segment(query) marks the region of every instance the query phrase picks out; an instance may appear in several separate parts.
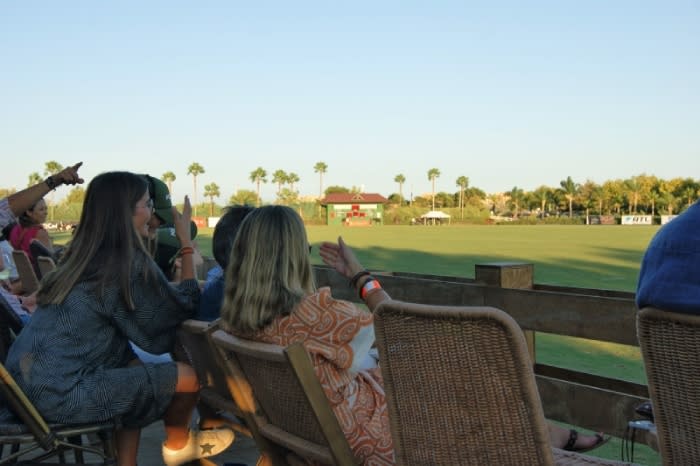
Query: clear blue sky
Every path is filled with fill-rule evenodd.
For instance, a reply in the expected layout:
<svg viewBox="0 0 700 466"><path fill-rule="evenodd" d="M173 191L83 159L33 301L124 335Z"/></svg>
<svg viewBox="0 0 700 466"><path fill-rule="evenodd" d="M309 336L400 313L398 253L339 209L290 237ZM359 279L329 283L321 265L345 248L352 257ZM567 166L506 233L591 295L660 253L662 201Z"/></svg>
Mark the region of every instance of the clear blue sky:
<svg viewBox="0 0 700 466"><path fill-rule="evenodd" d="M529 191L544 183L554 187L569 174L577 182L624 178L643 173L664 177L700 177L700 3L693 1L420 1L147 1L15 1L0 2L0 187L25 187L29 173L43 170L45 161L54 160L65 165L82 159L85 178L108 170L125 169L160 176L169 169L178 176L173 189L176 201L193 190L187 167L197 161L207 170L198 180L200 202L205 183L217 182L223 195L216 201L224 205L235 189L256 189L248 176L257 167L297 172L301 195L319 194L319 178L312 168L319 160L329 165L323 185L356 186L386 195L399 190L393 179L400 172L407 178L403 195L431 192L426 172L433 166L441 171L436 190L455 192L457 176L469 176L470 184L491 193L519 187ZM273 200L276 187L269 182L262 190L264 200Z"/></svg>

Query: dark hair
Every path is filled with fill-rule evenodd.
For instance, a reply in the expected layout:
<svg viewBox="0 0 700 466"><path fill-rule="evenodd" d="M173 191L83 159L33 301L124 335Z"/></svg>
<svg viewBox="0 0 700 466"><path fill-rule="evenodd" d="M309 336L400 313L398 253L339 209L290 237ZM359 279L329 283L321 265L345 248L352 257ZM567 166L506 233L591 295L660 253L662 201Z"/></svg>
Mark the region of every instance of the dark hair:
<svg viewBox="0 0 700 466"><path fill-rule="evenodd" d="M219 220L215 227L212 242L212 248L214 257L218 264L224 269L227 267L233 243L241 223L246 216L255 209L254 207L245 205L234 205L226 208L224 214Z"/></svg>
<svg viewBox="0 0 700 466"><path fill-rule="evenodd" d="M18 218L18 222L23 228L27 228L35 225L34 219L31 219L27 213L34 210L40 202L44 201L45 202L43 197L36 201L36 202L23 212L21 214Z"/></svg>
<svg viewBox="0 0 700 466"><path fill-rule="evenodd" d="M144 177L130 172L107 172L97 176L88 184L79 224L57 268L42 279L37 299L40 304L61 304L77 283L90 282L99 292L110 284L117 284L128 309L134 309L130 283L134 260L148 260L142 241L133 224L133 216L137 203L147 191L147 183Z"/></svg>

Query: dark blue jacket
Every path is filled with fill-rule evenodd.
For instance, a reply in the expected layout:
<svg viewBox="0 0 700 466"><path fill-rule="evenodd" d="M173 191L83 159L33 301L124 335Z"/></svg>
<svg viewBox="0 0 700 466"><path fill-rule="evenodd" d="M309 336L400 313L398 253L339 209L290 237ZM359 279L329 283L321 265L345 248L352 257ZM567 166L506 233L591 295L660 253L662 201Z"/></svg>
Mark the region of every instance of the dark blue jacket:
<svg viewBox="0 0 700 466"><path fill-rule="evenodd" d="M660 229L650 243L642 261L636 296L636 303L639 308L650 306L669 311L692 314L700 314L700 200Z"/></svg>

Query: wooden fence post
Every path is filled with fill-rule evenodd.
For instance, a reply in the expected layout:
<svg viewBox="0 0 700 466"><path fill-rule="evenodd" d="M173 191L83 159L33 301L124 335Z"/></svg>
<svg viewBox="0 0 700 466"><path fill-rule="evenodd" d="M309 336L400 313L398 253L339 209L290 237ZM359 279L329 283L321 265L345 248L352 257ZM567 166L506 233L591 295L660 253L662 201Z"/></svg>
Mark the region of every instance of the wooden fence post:
<svg viewBox="0 0 700 466"><path fill-rule="evenodd" d="M532 289L534 281L534 265L530 263L502 262L492 262L494 263L475 264L475 278L477 282L490 286L514 289ZM530 330L523 330L532 362L535 363L535 332Z"/></svg>

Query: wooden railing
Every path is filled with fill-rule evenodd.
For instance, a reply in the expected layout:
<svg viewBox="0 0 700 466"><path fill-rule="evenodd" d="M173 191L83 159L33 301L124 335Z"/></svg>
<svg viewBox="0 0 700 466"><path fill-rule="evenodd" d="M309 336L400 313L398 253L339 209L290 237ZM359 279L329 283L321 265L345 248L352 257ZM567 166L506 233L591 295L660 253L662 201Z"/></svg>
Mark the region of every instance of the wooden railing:
<svg viewBox="0 0 700 466"><path fill-rule="evenodd" d="M636 334L636 311L633 293L579 288L538 285L533 283L534 268L532 264L511 263L476 264L475 279L391 272L373 272L393 299L426 304L469 306L491 306L504 310L518 322L525 332L546 417L552 419L621 437L629 420L634 417L634 407L649 397L647 387L636 383L537 363L535 347L536 332L540 332L638 346ZM347 281L333 270L322 266L315 267L317 286L332 286L334 297L359 302L356 293L348 287Z"/></svg>

